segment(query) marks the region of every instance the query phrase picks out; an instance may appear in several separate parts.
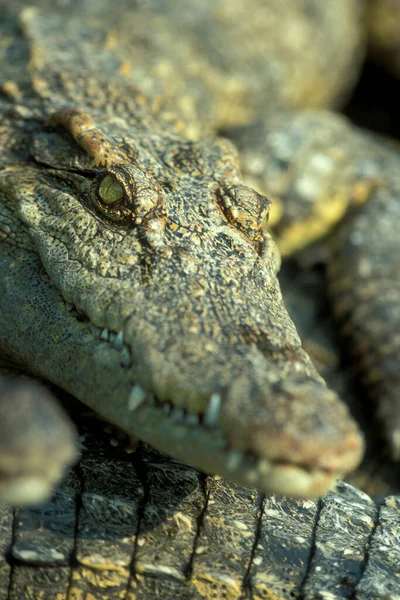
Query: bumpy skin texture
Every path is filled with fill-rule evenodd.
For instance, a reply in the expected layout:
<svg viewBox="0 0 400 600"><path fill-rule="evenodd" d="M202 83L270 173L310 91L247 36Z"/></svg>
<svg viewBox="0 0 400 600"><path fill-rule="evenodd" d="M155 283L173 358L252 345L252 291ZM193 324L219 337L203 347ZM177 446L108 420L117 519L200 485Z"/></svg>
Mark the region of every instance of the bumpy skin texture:
<svg viewBox="0 0 400 600"><path fill-rule="evenodd" d="M185 0L150 0L142 5L141 16L146 22L145 28L149 34L151 52L147 48L141 64L151 71L156 66L168 94L174 93L171 87L171 77L190 96L202 118L217 127L248 122L272 109L285 107L300 108L307 106L319 107L337 105L348 94L357 76L364 52L363 3L356 0L321 3L316 0L270 0L266 2L251 0L245 4L236 1L224 0L217 2L207 0L195 7ZM161 68L159 58L161 53L165 58ZM145 29L142 22L135 31ZM132 25L128 20L129 31Z"/></svg>
<svg viewBox="0 0 400 600"><path fill-rule="evenodd" d="M160 456L141 445L131 460L119 444L114 443L90 421L81 418L84 446L80 464L70 471L51 501L38 508L17 510L14 516L8 507L0 505L0 590L9 590L8 600L88 598L107 599L123 598L147 600L154 598L199 600L269 598L287 600L297 597L307 600L324 597L362 600L395 598L398 590L398 525L400 514L398 498L388 497L379 509L366 494L344 483L320 501L304 500L260 496L253 490L238 487L226 481L202 475L193 469Z"/></svg>
<svg viewBox="0 0 400 600"><path fill-rule="evenodd" d="M384 151L371 143L364 156L359 157L360 164L374 155L374 161L383 183L373 191L369 203L350 218L334 238L334 250L328 270L333 305L338 318L343 324L343 333L350 339L351 349L363 379L372 396L377 401L378 415L382 421L392 456L400 460L400 264L398 231L397 226L400 216L400 205L399 201L400 183L399 173L400 157L396 152Z"/></svg>
<svg viewBox="0 0 400 600"><path fill-rule="evenodd" d="M132 7L132 2L121 0L115 3L111 12L108 3L89 0L65 7L61 1L56 11L52 10L52 1L40 0L34 4L44 6L39 18L31 17L23 27L36 46L30 65L43 68L43 61L50 61L62 68L81 65L87 75L94 71L112 79L118 71L149 97L163 103L163 118L167 120L178 111L181 117L189 122L184 134L202 135L207 128L248 122L272 109L332 106L337 104L348 95L359 73L365 49L365 31L363 25L364 3L359 0L339 0L322 4L317 0L250 0L245 5L236 0L206 0L195 5L187 0L144 0ZM5 65L6 70L10 69L10 78L15 79L15 62L24 58L19 51L13 54L13 66ZM24 2L6 3L7 11L15 13ZM58 40L62 21L63 46Z"/></svg>
<svg viewBox="0 0 400 600"><path fill-rule="evenodd" d="M281 205L273 227L274 235L283 258L291 255L325 236L339 223L350 208L356 208L368 201L371 191L380 181L378 169L368 163L359 163L355 157L364 155L365 138L355 133L345 118L329 112L308 110L302 113L290 113L283 111L249 127L241 127L229 129L230 136L240 150L244 179L254 184L259 191L267 190Z"/></svg>
<svg viewBox="0 0 400 600"><path fill-rule="evenodd" d="M399 247L397 225L399 217L400 155L395 146L350 126L344 118L326 113L310 111L302 114L286 113L278 117L254 137L254 150L244 154L245 170L253 176L256 164L259 175L281 199L285 207L284 216L275 229L279 244L284 252L293 251L306 241L303 233L308 232L312 239L328 232L339 216L348 215L331 236L330 249L326 255L333 307L341 323L367 388L376 401L392 456L398 460L400 456L400 419L399 406L400 384L400 353L399 336L400 322ZM236 140L244 145L247 140L238 129ZM295 207L302 218L295 220Z"/></svg>
<svg viewBox="0 0 400 600"><path fill-rule="evenodd" d="M279 260L274 246L261 224L269 203L239 183L234 150L225 142L192 143L176 133L194 134L185 122L177 123L165 108L168 99L148 101L133 87L128 65L120 60L111 20L118 11L107 8L107 27L100 3L98 22L86 19L58 21L51 12L23 11L16 29L7 28L0 40L6 59L3 86L1 201L1 347L15 362L60 384L117 424L190 463L264 489L319 494L333 481L331 471L357 460L361 441L347 413L316 375L283 308L275 276ZM399 504L390 497L379 513L373 502L359 491L344 487L320 502L268 498L140 451L133 461L86 436L83 462L69 474L50 504L39 509L17 511L14 522L9 508L1 507L0 578L8 599L85 596L139 598L292 597L297 593L311 599L321 592L361 598L393 593L397 582L396 526ZM254 282L241 285L243 273L257 271ZM205 342L190 354L193 332ZM216 345L206 334L208 328L219 332ZM117 200L118 206L100 202L100 198ZM155 399L143 392L143 387L160 395ZM125 336L115 335L122 321ZM157 77L147 75L150 89ZM356 5L336 2L331 7ZM236 448L253 449L242 455ZM74 295L76 281L83 285ZM195 412L205 413L198 422Z"/></svg>
<svg viewBox="0 0 400 600"><path fill-rule="evenodd" d="M0 183L2 195L2 316L1 347L21 363L62 386L115 423L169 453L207 471L213 471L264 490L301 495L319 495L332 485L335 477L358 464L363 446L360 433L336 395L328 390L310 362L284 307L276 277L277 250L264 228L270 201L240 183L236 150L225 140L193 142L174 133L183 125L166 126L165 109L159 112L133 86L129 75L112 72L117 60L108 42L102 55L97 44L109 30L103 19L84 22L92 35L70 39L69 54L65 54L65 37L55 36L56 13L25 9L19 16L19 25L25 37L29 68L3 84L3 127L5 142ZM53 319L43 322L32 306L25 280L35 280L35 299L42 293ZM68 61L70 70L78 53L97 62L98 71L91 76L77 66L73 72L59 69ZM6 56L16 44L14 37L3 40ZM50 279L42 282L38 270L38 256ZM65 301L76 309L78 317L65 311ZM100 358L85 343L89 335ZM56 326L53 311L64 310ZM62 40L51 54L45 48ZM16 338L14 331L22 327L25 335ZM105 371L103 363L108 355L113 357ZM65 31L80 23L72 18ZM46 358L32 348L45 348ZM60 326L70 333L60 336ZM123 354L116 361L115 349Z"/></svg>

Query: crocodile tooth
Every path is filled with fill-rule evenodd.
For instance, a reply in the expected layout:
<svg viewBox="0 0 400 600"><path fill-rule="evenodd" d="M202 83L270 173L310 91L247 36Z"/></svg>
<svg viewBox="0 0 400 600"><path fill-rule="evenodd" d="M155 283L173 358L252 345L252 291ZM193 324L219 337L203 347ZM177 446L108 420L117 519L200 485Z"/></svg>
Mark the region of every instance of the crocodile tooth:
<svg viewBox="0 0 400 600"><path fill-rule="evenodd" d="M117 351L121 351L123 348L124 339L123 336L123 331L121 330L116 336L114 342L114 347Z"/></svg>
<svg viewBox="0 0 400 600"><path fill-rule="evenodd" d="M110 331L109 334L109 341L112 345L114 342L116 337L116 333L112 331Z"/></svg>
<svg viewBox="0 0 400 600"><path fill-rule="evenodd" d="M243 455L241 451L237 450L230 450L227 455L225 462L225 465L228 472L233 472L237 470L241 463L243 459Z"/></svg>
<svg viewBox="0 0 400 600"><path fill-rule="evenodd" d="M66 308L66 310L69 312L75 308L73 304L67 301L65 302Z"/></svg>
<svg viewBox="0 0 400 600"><path fill-rule="evenodd" d="M204 417L204 424L211 427L216 426L218 422L221 406L221 394L213 393L210 397L206 411Z"/></svg>
<svg viewBox="0 0 400 600"><path fill-rule="evenodd" d="M109 336L109 332L107 328L104 328L101 333L100 338L101 340L108 341Z"/></svg>
<svg viewBox="0 0 400 600"><path fill-rule="evenodd" d="M185 423L190 426L195 426L199 425L199 415L195 413L188 413L184 418Z"/></svg>
<svg viewBox="0 0 400 600"><path fill-rule="evenodd" d="M101 329L97 327L90 321L89 321L87 326L89 330L92 334L93 336L97 337L100 335L101 331Z"/></svg>
<svg viewBox="0 0 400 600"><path fill-rule="evenodd" d="M147 398L147 393L139 384L134 384L131 390L128 401L128 410L133 411L137 409Z"/></svg>

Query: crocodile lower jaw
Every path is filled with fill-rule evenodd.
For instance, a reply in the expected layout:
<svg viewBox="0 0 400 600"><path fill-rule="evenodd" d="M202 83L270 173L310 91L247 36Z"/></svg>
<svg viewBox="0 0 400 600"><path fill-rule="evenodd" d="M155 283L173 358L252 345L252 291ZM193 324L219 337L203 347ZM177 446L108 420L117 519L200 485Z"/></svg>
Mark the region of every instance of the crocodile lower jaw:
<svg viewBox="0 0 400 600"><path fill-rule="evenodd" d="M216 473L241 486L255 488L261 492L298 497L320 497L330 490L341 477L341 473L335 472L320 468L311 468L305 465L275 461L229 446L225 435L219 427L209 428L200 425L194 426L186 423L183 418L181 422L172 422L165 416L162 406L144 403L135 412L135 420L140 426L140 437L158 449L194 467L211 474ZM185 419L190 420L190 412Z"/></svg>

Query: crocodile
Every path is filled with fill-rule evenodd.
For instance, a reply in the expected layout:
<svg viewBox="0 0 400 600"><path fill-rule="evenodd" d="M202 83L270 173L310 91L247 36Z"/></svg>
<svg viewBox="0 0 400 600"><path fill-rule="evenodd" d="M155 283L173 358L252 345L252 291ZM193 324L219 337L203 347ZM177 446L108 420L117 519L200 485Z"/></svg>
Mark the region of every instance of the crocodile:
<svg viewBox="0 0 400 600"><path fill-rule="evenodd" d="M110 437L92 417L80 416L78 407L76 411L84 446L80 463L68 472L51 500L37 507L20 508L13 513L9 506L0 505L0 597L8 600L92 598L99 600L122 598L139 600L152 598L289 600L297 597L306 600L325 598L387 599L396 600L399 594L399 533L400 505L398 496L388 496L378 507L368 495L348 484L341 483L321 500L299 499L261 495L251 489L240 487L221 478L207 476L183 464L160 455L142 444L134 454L126 454L123 442Z"/></svg>
<svg viewBox="0 0 400 600"><path fill-rule="evenodd" d="M0 344L6 373L19 368L57 384L96 410L101 416L191 467L158 456L141 445L132 462L124 455L115 462L108 442L106 451L86 432L82 463L70 471L51 502L37 509L2 509L1 593L7 598L42 597L148 598L158 594L167 597L261 598L320 597L395 598L399 590L396 541L399 514L398 497L387 497L379 509L368 496L344 483L320 501L267 497L237 485L300 496L320 496L360 460L363 444L359 431L335 393L328 390L303 348L284 306L277 281L279 254L265 226L270 204L265 197L242 184L234 145L212 136L212 129L231 127L233 115L244 122L260 110L251 84L224 79L222 89L233 92L220 99L217 76L207 71L203 60L186 73L188 46L175 45L179 69L202 83L190 102L183 79L173 77L167 53L163 65L129 63L128 55L153 59L158 56L180 38L179 29L163 30L164 10L180 11L186 4L154 2L135 5L134 19L121 1L105 22L105 6L84 4L91 18L78 6L67 6L63 23L54 9L20 9L19 2L7 7L9 15L0 43L5 64L1 86L1 254ZM310 79L298 73L292 98L286 88L276 91L276 65L266 79L271 103L301 105L314 89L332 95L316 103L335 103L338 84L358 61L360 37L344 35L347 42L357 39L355 56L345 45L348 61L338 61L331 73L335 84L309 88ZM60 412L54 415L66 443L60 463L73 460L73 435ZM356 24L356 2L334 3L347 24ZM138 55L120 41L128 30L140 32ZM300 12L305 21L326 14L313 2L313 10ZM303 72L309 74L314 48L303 34L308 51ZM233 13L221 1L218 26ZM193 467L224 476L233 483L199 474ZM27 453L34 451L23 427L16 441L28 441ZM197 34L204 34L207 15L203 15ZM39 388L27 388L36 403ZM217 122L203 118L209 110ZM199 139L199 122L207 137ZM243 94L243 106L232 102ZM334 39L321 34L319 43ZM8 386L6 400L16 390ZM297 48L285 58L294 60ZM41 480L38 494L48 485ZM177 85L169 94L165 85Z"/></svg>
<svg viewBox="0 0 400 600"><path fill-rule="evenodd" d="M276 247L265 227L271 202L241 182L236 151L229 141L210 137L198 140L183 137L184 117L176 122L170 116L171 100L148 101L116 51L110 23L94 16L83 25L79 10L62 23L57 12L27 8L7 24L2 42L4 58L26 45L17 58L12 81L5 74L2 89L2 169L0 175L2 238L2 281L0 346L8 359L69 391L108 420L161 450L198 468L265 491L318 497L333 485L337 477L359 464L364 440L346 408L321 379L304 350L283 303L276 274L280 264ZM78 56L97 67L94 75L73 60ZM122 3L118 26L129 21ZM133 11L132 23L142 22Z"/></svg>
<svg viewBox="0 0 400 600"><path fill-rule="evenodd" d="M109 434L99 422L88 415L68 397L63 401L74 413L83 443L81 460L65 477L51 500L38 507L13 510L4 505L0 508L2 528L3 551L0 555L0 590L8 590L7 599L92 597L97 598L151 598L155 596L170 598L322 598L395 598L398 591L398 527L400 507L396 496L381 497L378 507L368 495L345 483L319 501L262 496L216 477L205 476L181 463L169 459L141 444L132 455L126 453L124 440ZM284 270L283 288L304 339L313 359L325 353L314 350L318 345L330 354L336 352L326 339L321 339L321 330L329 337L329 329L311 313L309 296L293 292L293 270ZM334 369L330 358L323 373L336 384L342 370Z"/></svg>

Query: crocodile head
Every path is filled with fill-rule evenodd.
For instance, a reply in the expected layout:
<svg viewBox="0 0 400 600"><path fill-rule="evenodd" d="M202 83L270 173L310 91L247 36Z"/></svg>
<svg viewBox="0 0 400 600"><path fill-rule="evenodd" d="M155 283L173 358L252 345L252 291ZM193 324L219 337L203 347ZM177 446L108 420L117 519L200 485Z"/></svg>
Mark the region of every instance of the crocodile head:
<svg viewBox="0 0 400 600"><path fill-rule="evenodd" d="M111 377L128 380L133 388L124 401L127 409L112 420L164 451L199 468L263 490L294 495L319 495L331 486L337 476L355 467L361 458L363 442L357 428L336 395L327 389L306 355L283 303L276 275L280 262L276 248L265 228L270 205L269 200L241 184L234 147L224 139L194 143L139 117L128 122L115 118L103 122L76 109L66 108L54 113L45 125L31 133L28 165L11 167L3 172L3 188L10 194L44 267L70 310L67 317L81 326L84 318L97 345L109 344L125 355ZM91 389L91 398L80 398L110 415L95 404L96 389Z"/></svg>

